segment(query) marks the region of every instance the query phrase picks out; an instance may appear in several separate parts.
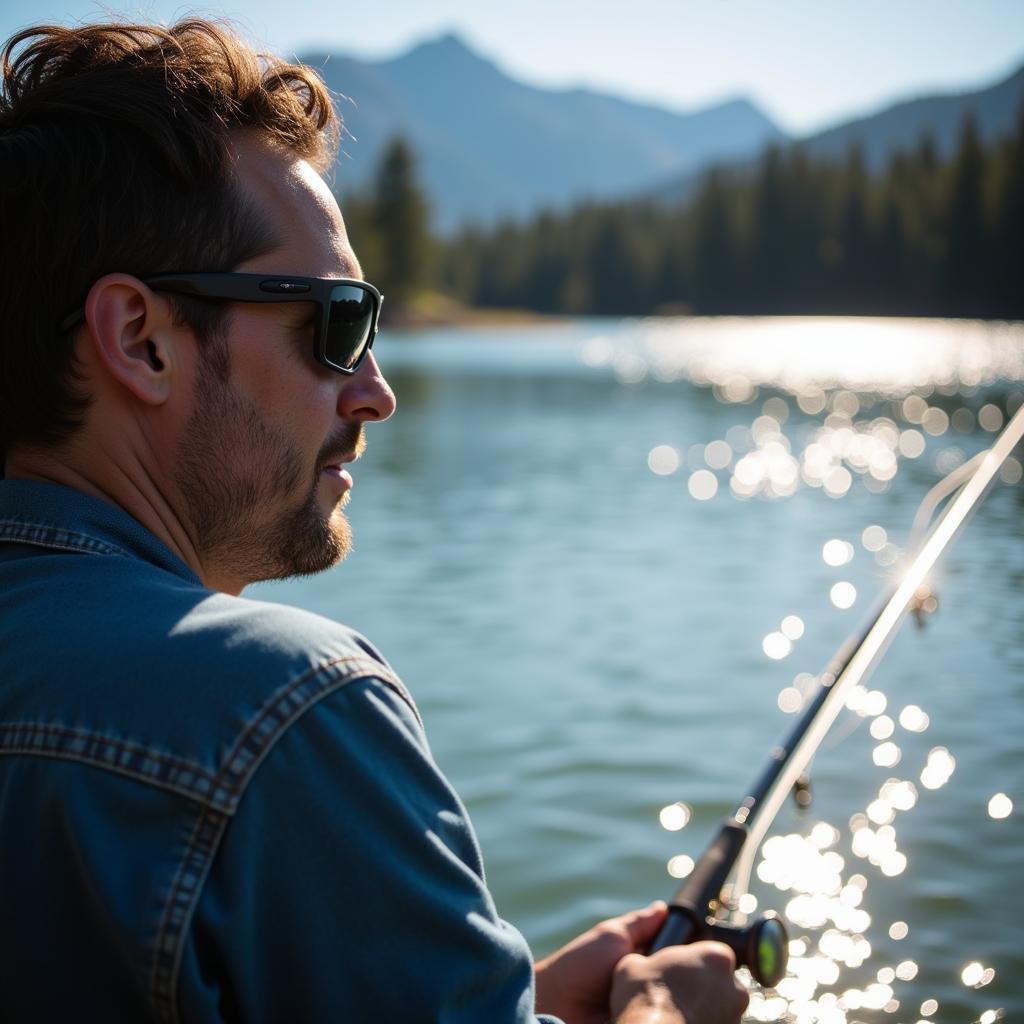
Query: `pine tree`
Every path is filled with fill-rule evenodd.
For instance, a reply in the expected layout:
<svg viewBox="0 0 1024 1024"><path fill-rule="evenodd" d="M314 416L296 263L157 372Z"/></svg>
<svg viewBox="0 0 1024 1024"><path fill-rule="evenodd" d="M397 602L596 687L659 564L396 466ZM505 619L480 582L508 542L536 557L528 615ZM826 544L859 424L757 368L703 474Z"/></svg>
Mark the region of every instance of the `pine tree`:
<svg viewBox="0 0 1024 1024"><path fill-rule="evenodd" d="M395 138L386 147L376 175L373 197L373 227L379 249L379 266L374 271L378 284L392 308L407 306L426 281L429 258L428 206L415 177L415 158L411 148L402 138Z"/></svg>
<svg viewBox="0 0 1024 1024"><path fill-rule="evenodd" d="M964 121L957 151L952 165L946 224L947 255L945 265L945 280L950 312L954 315L980 315L984 309L985 245L982 206L982 186L984 170L984 160L974 118L969 115Z"/></svg>

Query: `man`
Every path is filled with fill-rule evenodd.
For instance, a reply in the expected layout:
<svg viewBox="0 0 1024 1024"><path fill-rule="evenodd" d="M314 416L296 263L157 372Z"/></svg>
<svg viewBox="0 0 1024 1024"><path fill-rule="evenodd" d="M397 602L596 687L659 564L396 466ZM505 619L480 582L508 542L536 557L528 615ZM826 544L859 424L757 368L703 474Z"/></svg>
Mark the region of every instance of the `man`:
<svg viewBox="0 0 1024 1024"><path fill-rule="evenodd" d="M310 71L257 56L220 26L192 20L168 29L119 25L26 30L6 46L0 128L3 243L0 438L6 464L0 495L0 1015L6 1021L524 1022L545 1011L569 1022L735 1022L746 1004L728 949L710 942L641 956L665 916L661 904L605 922L533 968L524 940L495 913L465 810L431 760L413 701L384 659L360 635L316 616L239 597L252 581L322 571L345 556L350 532L342 512L366 423L388 418L396 403L371 351L381 300L362 278L335 201L322 179L337 132L328 93Z"/></svg>

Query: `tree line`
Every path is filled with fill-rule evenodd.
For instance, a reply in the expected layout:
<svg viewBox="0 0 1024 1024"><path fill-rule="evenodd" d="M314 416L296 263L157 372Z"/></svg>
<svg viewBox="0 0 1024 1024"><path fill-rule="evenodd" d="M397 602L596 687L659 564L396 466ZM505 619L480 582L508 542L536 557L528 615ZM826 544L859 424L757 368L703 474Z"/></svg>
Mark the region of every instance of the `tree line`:
<svg viewBox="0 0 1024 1024"><path fill-rule="evenodd" d="M1024 107L1011 133L984 146L972 117L965 120L953 155L941 160L930 136L893 156L882 173L870 174L859 149L853 146L842 161L813 159L798 145L768 148L751 167L711 169L701 180L689 201L673 204L647 199L611 203L583 202L564 212L542 212L526 222L504 222L490 228L467 227L448 239L431 239L427 225L428 204L415 180L415 164L410 148L398 139L385 153L374 194L358 201L352 228L370 279L390 280L402 300L429 285L467 304L582 315L644 315L661 312L708 314L903 314L1024 319ZM352 199L345 206L347 220L353 221Z"/></svg>

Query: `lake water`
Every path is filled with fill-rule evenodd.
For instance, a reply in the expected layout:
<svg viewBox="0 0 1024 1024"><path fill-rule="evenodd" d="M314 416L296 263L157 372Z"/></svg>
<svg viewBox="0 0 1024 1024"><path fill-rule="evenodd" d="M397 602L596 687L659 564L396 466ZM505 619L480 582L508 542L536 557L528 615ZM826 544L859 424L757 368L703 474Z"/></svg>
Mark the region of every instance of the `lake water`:
<svg viewBox="0 0 1024 1024"><path fill-rule="evenodd" d="M1024 398L1024 324L854 319L580 321L534 327L382 334L375 350L400 399L396 417L370 429L350 508L357 547L345 565L320 577L257 587L250 593L310 608L365 631L400 671L421 705L434 753L471 810L499 908L541 955L600 918L672 893L689 864L742 796L794 719L786 712L897 571L918 501L945 473L992 442L994 432ZM760 907L789 912L795 968L776 995L753 999L753 1017L807 1021L987 1021L1024 1014L1024 933L1019 881L1024 793L1024 490L1015 459L932 577L941 606L922 630L908 620L854 709L843 712L813 763L811 809L781 811L752 890Z"/></svg>

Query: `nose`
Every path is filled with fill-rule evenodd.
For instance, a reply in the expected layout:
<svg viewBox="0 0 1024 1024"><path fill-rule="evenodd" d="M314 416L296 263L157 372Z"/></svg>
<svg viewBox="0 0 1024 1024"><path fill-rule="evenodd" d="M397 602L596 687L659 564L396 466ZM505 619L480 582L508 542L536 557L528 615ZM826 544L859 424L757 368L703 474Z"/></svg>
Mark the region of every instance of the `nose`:
<svg viewBox="0 0 1024 1024"><path fill-rule="evenodd" d="M340 417L359 422L387 420L396 409L396 397L384 377L371 351L367 355L356 373L345 378L338 397L337 410Z"/></svg>

